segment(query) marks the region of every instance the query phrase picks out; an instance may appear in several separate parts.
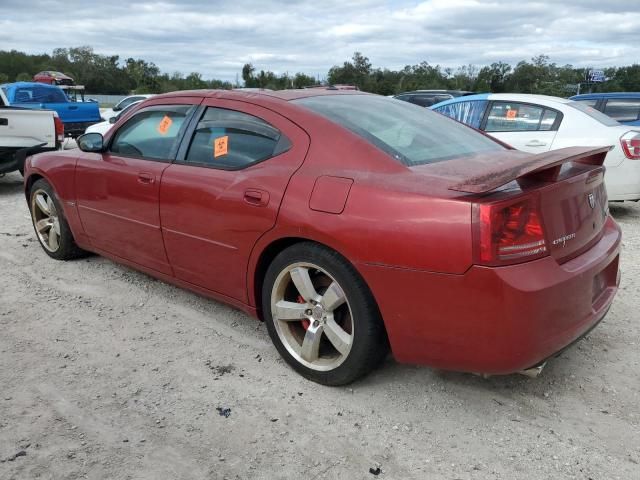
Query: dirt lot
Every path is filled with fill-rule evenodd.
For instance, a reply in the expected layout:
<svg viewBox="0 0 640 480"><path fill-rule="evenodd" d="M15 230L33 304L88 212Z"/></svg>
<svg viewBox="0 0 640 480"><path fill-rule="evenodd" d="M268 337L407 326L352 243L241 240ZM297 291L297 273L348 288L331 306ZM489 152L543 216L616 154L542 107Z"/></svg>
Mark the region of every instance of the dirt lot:
<svg viewBox="0 0 640 480"><path fill-rule="evenodd" d="M517 376L484 379L466 374L444 373L427 368L399 365L390 359L379 371L348 388L325 388L302 379L280 360L262 325L238 311L171 286L99 257L64 263L48 259L35 240L17 173L0 180L0 479L278 479L374 479L369 468L381 468L380 479L640 479L640 326L639 321L640 205L621 204L610 207L624 231L623 286L606 320L588 337L549 364L541 377L534 379ZM231 409L227 418L217 409Z"/></svg>

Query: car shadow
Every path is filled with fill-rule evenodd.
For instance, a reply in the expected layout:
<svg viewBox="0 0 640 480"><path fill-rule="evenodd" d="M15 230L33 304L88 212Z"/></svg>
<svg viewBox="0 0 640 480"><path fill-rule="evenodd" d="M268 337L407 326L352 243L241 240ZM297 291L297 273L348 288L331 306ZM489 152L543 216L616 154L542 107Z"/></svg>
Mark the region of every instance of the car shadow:
<svg viewBox="0 0 640 480"><path fill-rule="evenodd" d="M0 178L0 196L5 196L14 195L23 191L23 180L21 176L17 174L8 174Z"/></svg>
<svg viewBox="0 0 640 480"><path fill-rule="evenodd" d="M609 204L609 210L612 216L617 220L626 220L640 217L640 212L637 207L639 203L635 202L613 202Z"/></svg>

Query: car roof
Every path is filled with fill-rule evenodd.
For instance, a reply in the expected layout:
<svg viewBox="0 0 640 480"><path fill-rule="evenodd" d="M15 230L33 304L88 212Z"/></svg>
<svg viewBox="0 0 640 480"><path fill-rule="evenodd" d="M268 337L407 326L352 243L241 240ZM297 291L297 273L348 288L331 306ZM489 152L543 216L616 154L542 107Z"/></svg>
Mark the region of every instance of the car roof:
<svg viewBox="0 0 640 480"><path fill-rule="evenodd" d="M484 94L467 95L469 96L458 97L441 102L428 108L436 108L461 102L477 100L507 101L529 103L538 104L546 106L554 106L554 104L566 104L571 102L571 100L563 98L544 95L530 94L490 93L482 93Z"/></svg>
<svg viewBox="0 0 640 480"><path fill-rule="evenodd" d="M594 99L625 98L640 98L640 92L608 92L604 93L594 93L576 95L569 98L572 100Z"/></svg>
<svg viewBox="0 0 640 480"><path fill-rule="evenodd" d="M37 82L15 82L11 83L7 83L0 85L0 86L10 88L28 88L33 87L46 88L60 90L60 87L56 85L50 85L45 83Z"/></svg>
<svg viewBox="0 0 640 480"><path fill-rule="evenodd" d="M272 98L287 101L310 97L334 95L372 95L365 92L354 90L335 90L313 89L295 89L272 91L263 90L259 91L250 91L234 89L235 90L192 90L171 92L154 96L153 99L158 99L185 96L194 96L208 98L214 97L232 99L255 99L259 98L263 99Z"/></svg>

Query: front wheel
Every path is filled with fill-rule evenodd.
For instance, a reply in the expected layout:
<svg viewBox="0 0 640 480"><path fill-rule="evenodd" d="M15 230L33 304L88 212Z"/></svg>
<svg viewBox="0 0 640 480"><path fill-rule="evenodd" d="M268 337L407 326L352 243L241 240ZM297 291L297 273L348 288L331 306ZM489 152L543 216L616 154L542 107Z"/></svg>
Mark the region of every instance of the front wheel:
<svg viewBox="0 0 640 480"><path fill-rule="evenodd" d="M263 286L262 302L266 325L271 338L282 357L297 371L310 380L327 385L341 385L349 383L366 374L378 365L388 351L388 344L382 320L373 296L360 276L349 262L336 252L317 244L307 242L294 245L281 252L274 260L268 269Z"/></svg>
<svg viewBox="0 0 640 480"><path fill-rule="evenodd" d="M33 184L30 194L30 211L35 232L42 247L50 257L60 260L66 260L84 256L86 252L77 247L74 240L60 203L51 185L45 179L40 179Z"/></svg>

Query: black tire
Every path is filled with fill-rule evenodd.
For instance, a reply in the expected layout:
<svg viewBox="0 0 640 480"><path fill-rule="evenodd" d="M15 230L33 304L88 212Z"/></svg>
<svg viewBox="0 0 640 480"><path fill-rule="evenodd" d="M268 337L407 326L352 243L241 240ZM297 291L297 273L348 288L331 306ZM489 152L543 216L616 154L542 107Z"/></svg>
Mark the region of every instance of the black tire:
<svg viewBox="0 0 640 480"><path fill-rule="evenodd" d="M77 246L65 217L62 205L53 188L45 179L38 179L32 186L29 195L29 206L33 225L36 236L44 251L52 258L59 260L70 260L88 255L88 253ZM42 191L51 200L55 207L56 217L59 227L59 232L57 244L57 248L53 249L50 244L45 244L45 239L48 238L46 232L43 234L39 233L35 223L38 221L38 211L43 212L36 206L34 207L35 199ZM53 230L52 226L49 231Z"/></svg>
<svg viewBox="0 0 640 480"><path fill-rule="evenodd" d="M262 295L262 304L265 321L270 337L283 359L295 370L308 379L324 385L334 386L348 384L365 375L378 366L388 353L389 349L385 328L375 300L367 285L352 265L342 256L333 250L312 242L302 242L294 245L284 250L277 255L267 270L263 284ZM299 358L286 347L285 342L294 350L298 345L291 347L292 341L286 337L291 334L292 330L300 328L295 321L279 321L272 315L272 298L278 298L279 292L295 287L292 276L286 277L290 269L302 264L314 277L316 284L324 278L337 283L341 292L346 300L330 314L332 318L337 318L339 308L346 309L348 325L344 325L345 330L351 330L349 353L341 354L335 349L335 355L340 363L334 368L330 365L321 367L328 370L319 371L317 366L311 368L303 363L305 359ZM326 333L321 333L324 351L331 350L333 345ZM314 327L319 323L311 316L299 322L313 322ZM310 325L301 324L304 328L300 335L305 336ZM289 287L278 287L289 281ZM304 303L302 296L298 295L300 303ZM315 285L316 292L322 291ZM290 291L294 296L297 290ZM316 265L319 269L308 267ZM291 301L283 297L283 301Z"/></svg>

